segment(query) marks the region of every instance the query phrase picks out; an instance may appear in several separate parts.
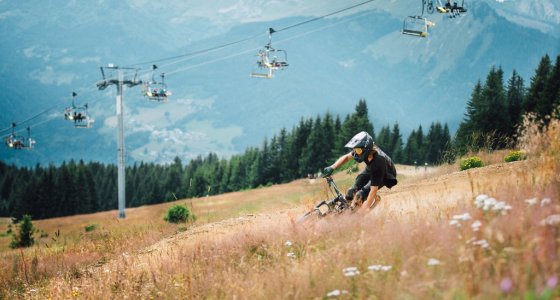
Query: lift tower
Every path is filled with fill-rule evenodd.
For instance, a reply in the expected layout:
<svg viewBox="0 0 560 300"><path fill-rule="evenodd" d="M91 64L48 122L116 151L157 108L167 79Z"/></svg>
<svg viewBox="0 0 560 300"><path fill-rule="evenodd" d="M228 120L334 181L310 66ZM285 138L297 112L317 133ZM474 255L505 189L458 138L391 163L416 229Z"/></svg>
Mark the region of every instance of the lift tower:
<svg viewBox="0 0 560 300"><path fill-rule="evenodd" d="M129 68L121 68L110 63L107 67L100 67L102 75L102 80L97 83L98 90L103 90L113 84L117 86L116 105L116 113L118 125L117 126L117 149L118 171L118 198L119 218L125 218L125 155L124 132L123 109L123 85L131 87L141 84L142 80L137 80L137 69ZM134 77L131 79L125 78L124 70L134 70ZM106 78L104 68L117 73L117 77L111 76Z"/></svg>

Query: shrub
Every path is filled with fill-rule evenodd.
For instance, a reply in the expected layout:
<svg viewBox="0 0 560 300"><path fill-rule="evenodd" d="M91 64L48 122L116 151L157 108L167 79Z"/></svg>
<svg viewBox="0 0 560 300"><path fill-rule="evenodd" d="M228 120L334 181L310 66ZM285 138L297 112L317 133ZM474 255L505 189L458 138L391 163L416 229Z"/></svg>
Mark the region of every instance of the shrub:
<svg viewBox="0 0 560 300"><path fill-rule="evenodd" d="M164 218L165 221L172 223L183 223L187 221L193 217L187 207L183 205L178 204L170 207L167 212L165 217Z"/></svg>
<svg viewBox="0 0 560 300"><path fill-rule="evenodd" d="M95 224L89 224L91 225L86 225L84 229L85 229L85 232L90 232L96 229L97 227L97 225Z"/></svg>
<svg viewBox="0 0 560 300"><path fill-rule="evenodd" d="M460 169L461 171L473 168L482 167L483 165L483 163L480 157L476 156L472 156L472 157L465 158L460 161Z"/></svg>
<svg viewBox="0 0 560 300"><path fill-rule="evenodd" d="M27 215L24 215L19 226L19 230L18 234L13 234L12 239L10 246L12 248L29 247L34 244L34 240L33 236L35 229L31 221L31 216Z"/></svg>
<svg viewBox="0 0 560 300"><path fill-rule="evenodd" d="M507 162L511 162L523 160L525 159L525 156L522 151L516 150L518 151L511 151L504 157L504 161Z"/></svg>

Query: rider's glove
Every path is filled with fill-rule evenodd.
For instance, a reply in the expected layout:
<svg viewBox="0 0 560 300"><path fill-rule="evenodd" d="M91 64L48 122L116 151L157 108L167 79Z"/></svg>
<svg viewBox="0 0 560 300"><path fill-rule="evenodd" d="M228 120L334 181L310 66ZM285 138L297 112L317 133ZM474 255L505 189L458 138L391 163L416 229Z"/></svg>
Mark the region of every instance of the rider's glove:
<svg viewBox="0 0 560 300"><path fill-rule="evenodd" d="M333 174L334 170L335 169L330 166L325 168L324 167L323 173L323 177L327 177Z"/></svg>

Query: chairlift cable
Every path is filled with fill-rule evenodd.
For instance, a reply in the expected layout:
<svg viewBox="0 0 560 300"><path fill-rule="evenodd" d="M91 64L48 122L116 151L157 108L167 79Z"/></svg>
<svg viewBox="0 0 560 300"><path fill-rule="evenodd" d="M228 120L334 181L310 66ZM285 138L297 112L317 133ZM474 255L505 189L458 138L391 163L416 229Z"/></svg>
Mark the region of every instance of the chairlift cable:
<svg viewBox="0 0 560 300"><path fill-rule="evenodd" d="M171 57L164 58L128 65L131 66L136 66L140 65L151 64L193 56L203 54L224 48L241 43L254 39L262 35L263 34L257 34L250 37L244 38L240 40L216 46L209 48ZM273 29L272 33L273 32L278 32L283 31L306 24L312 22L355 8L369 3L376 0L369 0L364 2L332 12L322 16L317 17L298 23L279 29ZM269 34L268 30L265 34Z"/></svg>
<svg viewBox="0 0 560 300"><path fill-rule="evenodd" d="M252 48L254 49L245 50L228 56L217 58L212 60L199 63L199 64L187 66L183 68L179 68L172 71L166 73L166 75L170 75L186 71L200 67L205 65L210 64L242 55L253 52L261 48ZM295 39L323 30L327 28L332 27L358 19L371 14L374 11L360 15L347 19L345 19L335 23L326 25L322 27L309 31L284 39L275 41L276 44L281 44L291 40Z"/></svg>
<svg viewBox="0 0 560 300"><path fill-rule="evenodd" d="M251 40L257 37L262 35L263 34L259 34L254 36L245 38L240 40L221 45L216 46L209 48L196 51L189 53L178 55L171 57L163 58L155 60L129 65L131 67L140 65L151 64L182 58L194 56L203 54L218 50L224 48L241 43Z"/></svg>
<svg viewBox="0 0 560 300"><path fill-rule="evenodd" d="M342 9L334 12L321 16L310 19L296 24L292 25L279 29L274 29L274 32L279 32L287 30L296 27L312 22L331 16L340 13L369 3L374 1L376 0L369 0L364 2Z"/></svg>

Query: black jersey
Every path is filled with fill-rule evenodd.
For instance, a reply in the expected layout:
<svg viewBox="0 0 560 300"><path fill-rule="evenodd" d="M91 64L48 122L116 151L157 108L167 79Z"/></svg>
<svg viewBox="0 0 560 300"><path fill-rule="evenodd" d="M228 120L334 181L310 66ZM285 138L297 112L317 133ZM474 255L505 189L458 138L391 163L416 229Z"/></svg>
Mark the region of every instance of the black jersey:
<svg viewBox="0 0 560 300"><path fill-rule="evenodd" d="M377 153L374 157L373 160L368 163L366 161L366 167L365 172L369 173L370 177L370 182L372 186L376 186L380 188L384 186L390 188L396 185L397 181L396 176L397 176L396 169L392 160L388 155L384 153L381 149L377 148Z"/></svg>

